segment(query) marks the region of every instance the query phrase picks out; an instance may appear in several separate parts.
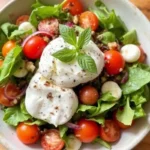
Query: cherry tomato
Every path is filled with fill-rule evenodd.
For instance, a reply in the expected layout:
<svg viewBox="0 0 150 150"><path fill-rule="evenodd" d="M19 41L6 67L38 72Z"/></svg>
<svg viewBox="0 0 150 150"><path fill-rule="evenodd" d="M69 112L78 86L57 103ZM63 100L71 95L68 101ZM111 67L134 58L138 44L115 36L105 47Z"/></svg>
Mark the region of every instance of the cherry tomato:
<svg viewBox="0 0 150 150"><path fill-rule="evenodd" d="M62 150L65 144L63 140L60 138L59 131L55 129L51 129L47 131L46 131L42 137L41 142L41 144L44 149L45 150Z"/></svg>
<svg viewBox="0 0 150 150"><path fill-rule="evenodd" d="M7 106L8 107L16 105L18 101L16 100L9 100L9 99L5 97L4 90L5 87L3 86L4 87L0 87L0 104L4 105L2 106ZM15 84L9 83L7 87L7 93L9 96L13 96L14 97L20 94L22 92L20 90Z"/></svg>
<svg viewBox="0 0 150 150"><path fill-rule="evenodd" d="M17 127L16 131L17 133L17 135L20 141L23 143L29 145L27 144L32 144L36 142L37 142L40 137L40 131L37 125L28 125L24 123L20 123Z"/></svg>
<svg viewBox="0 0 150 150"><path fill-rule="evenodd" d="M26 43L23 49L23 52L26 57L30 59L38 59L40 58L43 51L47 44L47 42L45 42L43 38L39 36L34 36L30 38Z"/></svg>
<svg viewBox="0 0 150 150"><path fill-rule="evenodd" d="M82 13L83 11L83 6L79 0L67 0L64 4L63 6L63 10L67 10L68 11L73 15L78 15Z"/></svg>
<svg viewBox="0 0 150 150"><path fill-rule="evenodd" d="M6 56L16 45L17 44L13 41L7 41L2 48L2 54L5 58Z"/></svg>
<svg viewBox="0 0 150 150"><path fill-rule="evenodd" d="M29 16L27 15L23 15L19 17L16 22L16 26L17 24L18 26L24 22L27 22L29 20Z"/></svg>
<svg viewBox="0 0 150 150"><path fill-rule="evenodd" d="M53 19L45 19L40 22L38 26L38 30L40 31L44 31L50 33L52 35L58 35L59 29L59 24L58 19L57 19L51 18Z"/></svg>
<svg viewBox="0 0 150 150"><path fill-rule="evenodd" d="M126 129L131 127L133 125L126 125L117 120L117 115L116 117L117 112L116 110L113 114L113 119L116 123L121 129Z"/></svg>
<svg viewBox="0 0 150 150"><path fill-rule="evenodd" d="M3 60L0 60L0 68L3 64Z"/></svg>
<svg viewBox="0 0 150 150"><path fill-rule="evenodd" d="M110 51L107 51L104 53L105 57L105 68L108 74L111 75L116 75L118 74L123 70L125 65L125 61L122 56L118 51L112 50L108 50Z"/></svg>
<svg viewBox="0 0 150 150"><path fill-rule="evenodd" d="M109 142L114 142L118 141L121 135L121 132L119 126L114 122L116 121L110 120L105 120L105 125L104 126L100 126L100 136L104 141Z"/></svg>
<svg viewBox="0 0 150 150"><path fill-rule="evenodd" d="M79 138L80 141L84 143L90 143L94 141L97 137L99 133L99 128L96 122L88 120L82 119L78 122L77 121L77 126L78 124L79 128L75 129L75 135L78 139Z"/></svg>
<svg viewBox="0 0 150 150"><path fill-rule="evenodd" d="M143 63L146 61L146 55L144 51L141 47L139 47L141 52L140 59L139 57L138 62Z"/></svg>
<svg viewBox="0 0 150 150"><path fill-rule="evenodd" d="M94 31L98 28L99 24L99 21L97 17L93 12L87 11L85 12L84 12L80 15L79 19L79 23L82 28L88 28L89 27Z"/></svg>
<svg viewBox="0 0 150 150"><path fill-rule="evenodd" d="M89 86L84 86L79 92L79 98L82 103L88 105L94 105L97 101L99 96L98 92L96 88L88 85Z"/></svg>

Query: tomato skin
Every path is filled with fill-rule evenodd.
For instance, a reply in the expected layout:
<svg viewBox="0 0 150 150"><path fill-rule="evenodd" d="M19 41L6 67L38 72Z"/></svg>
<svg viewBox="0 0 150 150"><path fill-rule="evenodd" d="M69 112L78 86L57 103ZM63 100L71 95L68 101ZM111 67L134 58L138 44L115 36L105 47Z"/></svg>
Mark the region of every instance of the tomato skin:
<svg viewBox="0 0 150 150"><path fill-rule="evenodd" d="M93 12L87 11L85 12L83 12L79 17L79 23L82 28L88 28L89 27L94 31L98 28L99 24L99 21L97 17Z"/></svg>
<svg viewBox="0 0 150 150"><path fill-rule="evenodd" d="M82 103L88 105L94 105L97 101L99 96L98 92L96 88L89 85L82 87L80 91L79 92L79 98Z"/></svg>
<svg viewBox="0 0 150 150"><path fill-rule="evenodd" d="M125 61L121 54L117 51L113 50L108 50L110 51L106 51L104 54L105 58L105 66L106 72L110 75L116 75L118 74L124 69L125 65Z"/></svg>
<svg viewBox="0 0 150 150"><path fill-rule="evenodd" d="M38 26L38 30L40 31L44 31L50 33L52 35L58 35L59 31L59 24L58 19L54 18L50 18L52 19L45 19L40 22Z"/></svg>
<svg viewBox="0 0 150 150"><path fill-rule="evenodd" d="M0 87L0 104L2 104L4 106L10 107L16 105L17 103L16 101L15 104L13 100L9 100L9 99L5 97L4 92L4 88L6 87L2 86L4 87ZM20 94L21 93L20 89L14 84L10 83L9 84L7 88L7 92L10 96L14 96L14 97Z"/></svg>
<svg viewBox="0 0 150 150"><path fill-rule="evenodd" d="M146 55L143 49L141 49L143 48L139 46L139 47L141 54L139 60L138 58L138 62L143 63L146 61Z"/></svg>
<svg viewBox="0 0 150 150"><path fill-rule="evenodd" d="M16 46L16 43L13 41L7 41L2 48L2 54L5 58L9 52Z"/></svg>
<svg viewBox="0 0 150 150"><path fill-rule="evenodd" d="M121 133L120 129L116 123L114 122L116 121L110 120L105 120L105 125L104 126L100 126L100 136L104 141L109 142L115 142L119 140L121 135Z"/></svg>
<svg viewBox="0 0 150 150"><path fill-rule="evenodd" d="M23 52L26 57L30 59L39 59L41 56L43 51L47 44L48 43L44 41L42 37L36 36L34 36L30 38L26 43L23 49Z"/></svg>
<svg viewBox="0 0 150 150"><path fill-rule="evenodd" d="M0 60L0 68L3 64L3 60Z"/></svg>
<svg viewBox="0 0 150 150"><path fill-rule="evenodd" d="M23 15L19 17L16 21L16 25L18 25L18 26L24 22L27 22L29 20L29 16L27 15Z"/></svg>
<svg viewBox="0 0 150 150"><path fill-rule="evenodd" d="M17 127L16 132L18 137L21 142L28 145L28 144L32 144L36 142L37 142L40 137L40 131L37 125L28 125L24 123L20 123Z"/></svg>
<svg viewBox="0 0 150 150"><path fill-rule="evenodd" d="M99 128L96 122L88 120L82 119L81 120L77 122L77 125L80 127L74 130L75 135L81 142L86 143L90 143L96 139L99 133Z"/></svg>
<svg viewBox="0 0 150 150"><path fill-rule="evenodd" d="M83 11L83 6L79 0L67 0L64 4L63 6L63 10L68 10L74 17L74 15L78 15L82 13Z"/></svg>
<svg viewBox="0 0 150 150"><path fill-rule="evenodd" d="M49 129L51 130L47 130L42 137L41 142L41 144L44 149L45 150L62 150L65 144L63 140L60 138L59 131L55 129Z"/></svg>

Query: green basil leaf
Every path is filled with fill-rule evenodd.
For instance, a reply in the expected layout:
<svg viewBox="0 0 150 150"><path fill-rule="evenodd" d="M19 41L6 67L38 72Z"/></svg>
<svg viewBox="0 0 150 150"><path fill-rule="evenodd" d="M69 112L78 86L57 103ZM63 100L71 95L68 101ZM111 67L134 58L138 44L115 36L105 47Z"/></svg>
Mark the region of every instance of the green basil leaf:
<svg viewBox="0 0 150 150"><path fill-rule="evenodd" d="M123 110L118 110L116 115L117 119L117 120L126 125L131 125L134 118L134 112L136 112L132 109L131 109L129 101L129 98L127 98L126 104Z"/></svg>
<svg viewBox="0 0 150 150"><path fill-rule="evenodd" d="M1 51L4 44L9 40L7 38L3 31L0 29L0 53L1 53ZM0 55L2 55L0 54Z"/></svg>
<svg viewBox="0 0 150 150"><path fill-rule="evenodd" d="M92 29L88 28L86 29L79 35L78 44L78 48L81 49L83 48L81 47L83 47L89 43L91 39L91 30Z"/></svg>
<svg viewBox="0 0 150 150"><path fill-rule="evenodd" d="M95 138L97 139L93 142L96 143L98 143L103 146L110 150L111 150L111 145L103 140L99 138Z"/></svg>
<svg viewBox="0 0 150 150"><path fill-rule="evenodd" d="M97 73L97 68L95 62L92 57L85 54L79 54L77 57L78 63L83 70L93 73Z"/></svg>
<svg viewBox="0 0 150 150"><path fill-rule="evenodd" d="M4 62L1 68L0 69L0 84L2 84L7 81L20 66L21 63L20 62L22 61L21 56L22 49L21 47L17 45L17 46L10 51L5 58Z"/></svg>
<svg viewBox="0 0 150 150"><path fill-rule="evenodd" d="M28 35L32 34L32 30L24 31L26 30L16 30L12 32L9 38L9 40L18 40L26 36L27 35Z"/></svg>
<svg viewBox="0 0 150 150"><path fill-rule="evenodd" d="M75 59L76 55L76 50L73 50L65 48L65 49L58 51L52 54L52 56L53 56L63 62L69 62Z"/></svg>
<svg viewBox="0 0 150 150"><path fill-rule="evenodd" d="M62 37L65 41L66 42L76 47L77 43L77 39L74 29L66 26L67 25L60 25L59 27L60 33Z"/></svg>
<svg viewBox="0 0 150 150"><path fill-rule="evenodd" d="M115 42L116 38L114 34L113 33L108 31L109 32L104 32L104 33L98 36L98 37L101 41L103 43L107 45L108 43Z"/></svg>
<svg viewBox="0 0 150 150"><path fill-rule="evenodd" d="M150 82L150 72L142 69L141 68L137 66L132 66L134 67L129 67L129 79L126 83L121 86L123 93L123 94L127 95L125 94L130 94L142 88L142 87Z"/></svg>
<svg viewBox="0 0 150 150"><path fill-rule="evenodd" d="M129 44L139 44L137 36L136 30L133 30L126 33L126 34L121 37L121 41L124 45Z"/></svg>
<svg viewBox="0 0 150 150"><path fill-rule="evenodd" d="M1 28L3 32L4 32L7 37L8 38L9 38L12 32L18 29L18 26L10 23L5 23L1 25Z"/></svg>
<svg viewBox="0 0 150 150"><path fill-rule="evenodd" d="M4 112L4 116L3 120L8 124L13 126L17 126L20 122L22 122L26 121L30 119L30 115L22 113L19 105L9 108L6 108Z"/></svg>

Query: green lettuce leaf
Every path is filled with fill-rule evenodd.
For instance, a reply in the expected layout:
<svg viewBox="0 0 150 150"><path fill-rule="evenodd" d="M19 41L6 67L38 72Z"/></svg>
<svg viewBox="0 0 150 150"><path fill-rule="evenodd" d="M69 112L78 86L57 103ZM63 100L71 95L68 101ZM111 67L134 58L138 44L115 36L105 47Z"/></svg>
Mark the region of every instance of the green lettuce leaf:
<svg viewBox="0 0 150 150"><path fill-rule="evenodd" d="M130 31L125 34L121 37L121 41L124 45L129 44L139 44L137 36L136 30L131 30L133 31Z"/></svg>
<svg viewBox="0 0 150 150"><path fill-rule="evenodd" d="M105 119L103 116L99 116L91 118L87 119L98 123L99 124L100 124L104 125Z"/></svg>
<svg viewBox="0 0 150 150"><path fill-rule="evenodd" d="M135 110L134 115L134 119L138 119L139 118L147 116L146 115L146 114L143 108L142 109L142 104L138 104L140 105L137 105L135 109L133 110Z"/></svg>
<svg viewBox="0 0 150 150"><path fill-rule="evenodd" d="M131 99L129 98L127 98L126 104L124 108L122 109L124 110L118 110L116 115L117 119L117 120L126 125L131 125L134 118L134 112L136 112L132 109L131 109L129 100Z"/></svg>
<svg viewBox="0 0 150 150"><path fill-rule="evenodd" d="M150 72L146 71L147 70L141 69L141 68L137 66L132 66L134 67L129 67L129 79L126 83L121 86L123 93L124 94L130 94L142 88L142 87L150 82Z"/></svg>
<svg viewBox="0 0 150 150"><path fill-rule="evenodd" d="M110 150L111 149L111 145L103 140L99 138L95 138L97 139L93 142L96 143L98 143L103 146Z"/></svg>
<svg viewBox="0 0 150 150"><path fill-rule="evenodd" d="M114 97L112 95L110 92L105 92L107 93L102 94L100 98L100 101L104 101L111 102L118 100Z"/></svg>
<svg viewBox="0 0 150 150"><path fill-rule="evenodd" d="M22 113L21 109L19 105L9 108L6 108L4 112L4 116L3 120L8 124L13 126L17 126L20 122L23 122L29 120L31 116L27 114Z"/></svg>

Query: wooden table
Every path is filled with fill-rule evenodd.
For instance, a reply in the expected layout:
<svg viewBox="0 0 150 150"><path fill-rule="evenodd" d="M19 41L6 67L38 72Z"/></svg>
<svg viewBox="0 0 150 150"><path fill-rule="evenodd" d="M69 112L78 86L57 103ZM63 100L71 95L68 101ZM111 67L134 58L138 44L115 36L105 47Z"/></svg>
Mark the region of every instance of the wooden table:
<svg viewBox="0 0 150 150"><path fill-rule="evenodd" d="M150 0L131 0L138 8L142 10L145 15L150 19ZM136 150L150 150L150 132L143 140L139 145L138 144L136 148L133 149ZM11 0L0 0L0 8L9 1ZM0 150L5 150L5 148L0 145Z"/></svg>

